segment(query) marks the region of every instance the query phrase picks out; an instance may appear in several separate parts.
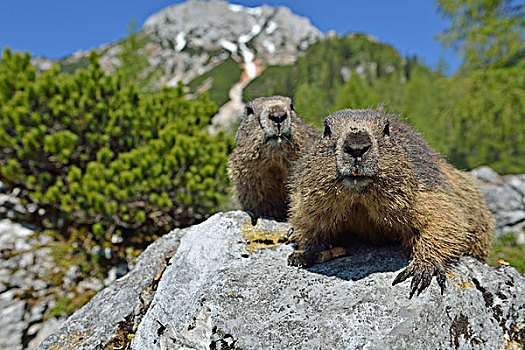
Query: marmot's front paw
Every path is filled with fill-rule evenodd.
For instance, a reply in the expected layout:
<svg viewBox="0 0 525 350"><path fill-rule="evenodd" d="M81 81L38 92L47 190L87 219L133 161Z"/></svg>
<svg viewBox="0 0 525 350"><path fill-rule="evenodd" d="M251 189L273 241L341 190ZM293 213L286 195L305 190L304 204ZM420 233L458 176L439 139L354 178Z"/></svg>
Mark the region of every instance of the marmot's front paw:
<svg viewBox="0 0 525 350"><path fill-rule="evenodd" d="M309 267L313 265L314 265L315 258L315 254L311 252L298 250L294 252L288 257L288 265L292 266L303 267Z"/></svg>
<svg viewBox="0 0 525 350"><path fill-rule="evenodd" d="M406 280L407 278L412 277L411 285L410 287L411 291L409 297L410 299L417 290L417 296L430 285L433 276L435 275L438 283L441 289L441 294L443 294L446 287L446 280L445 269L440 266L426 266L417 264L411 261L409 265L401 272L397 275L392 284L395 285Z"/></svg>

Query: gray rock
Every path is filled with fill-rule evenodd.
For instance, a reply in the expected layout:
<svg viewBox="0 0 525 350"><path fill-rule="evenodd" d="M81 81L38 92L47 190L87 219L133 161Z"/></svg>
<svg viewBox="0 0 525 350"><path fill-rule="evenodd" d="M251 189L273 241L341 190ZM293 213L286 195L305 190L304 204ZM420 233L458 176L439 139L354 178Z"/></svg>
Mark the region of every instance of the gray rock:
<svg viewBox="0 0 525 350"><path fill-rule="evenodd" d="M45 312L47 308L47 301L41 301L34 305L29 312L29 316L28 321L29 323L33 323L42 321Z"/></svg>
<svg viewBox="0 0 525 350"><path fill-rule="evenodd" d="M480 186L484 193L487 204L489 208L494 215L496 220L496 225L495 234L497 237L505 233L511 232L515 234L518 241L523 243L525 235L523 231L525 216L525 174L517 175L509 175L501 177L491 169L487 167L479 167L470 173L481 181Z"/></svg>
<svg viewBox="0 0 525 350"><path fill-rule="evenodd" d="M105 286L108 286L112 284L116 279L121 277L125 275L128 271L128 267L127 264L118 264L120 265L114 266L108 271L108 276L103 281Z"/></svg>
<svg viewBox="0 0 525 350"><path fill-rule="evenodd" d="M62 284L68 289L72 288L71 287L77 283L77 279L81 270L80 266L76 265L71 265L67 270L64 275Z"/></svg>
<svg viewBox="0 0 525 350"><path fill-rule="evenodd" d="M507 211L499 213L496 214L496 218L497 224L498 227L509 226L513 226L521 222L525 221L525 211L519 210L515 211Z"/></svg>
<svg viewBox="0 0 525 350"><path fill-rule="evenodd" d="M519 193L521 194L521 196L525 197L525 177L522 175L513 175L515 176L510 176L507 181L511 187ZM523 202L524 206L525 208L525 202Z"/></svg>
<svg viewBox="0 0 525 350"><path fill-rule="evenodd" d="M293 251L289 245L263 250L244 259L245 244L241 239L243 225L247 225L249 218L243 213L235 212L214 216L206 222L189 230L181 242L179 249L160 281L157 293L132 342L132 349L226 348L253 349L343 349L367 348L372 349L409 348L416 349L455 348L468 349L475 348L490 349L501 348L511 340L517 339L525 316L525 278L512 268L491 268L480 264L473 259L465 258L449 275L447 293L442 297L435 282L419 297L408 299L408 282L392 288L391 283L399 269L406 265L408 259L399 249L385 248L359 247L352 256L338 259L309 269L298 269L287 266L287 256ZM263 221L259 225L267 232L284 227Z"/></svg>
<svg viewBox="0 0 525 350"><path fill-rule="evenodd" d="M80 281L77 286L77 290L79 293L83 293L89 290L92 290L97 291L101 290L104 286L103 282L99 279L94 277L90 277L90 278Z"/></svg>
<svg viewBox="0 0 525 350"><path fill-rule="evenodd" d="M500 184L492 184L484 185L486 184L480 186L485 194L486 201L489 208L493 213L498 213L508 211L524 210L523 202L523 198L520 193L515 190L512 186L506 183L502 183Z"/></svg>
<svg viewBox="0 0 525 350"><path fill-rule="evenodd" d="M112 255L112 253L111 248L107 247L103 248L99 246L95 246L91 248L90 253L92 254L96 254L103 258L108 260L111 259Z"/></svg>
<svg viewBox="0 0 525 350"><path fill-rule="evenodd" d="M29 336L33 337L37 335L42 329L43 325L42 323L36 323L29 326L29 327L26 333Z"/></svg>
<svg viewBox="0 0 525 350"><path fill-rule="evenodd" d="M25 250L32 247L27 245L23 245L17 242L25 242L25 240L31 236L34 232L17 223L15 223L8 219L0 220L0 250L10 250L15 249L17 244L21 245L20 247L16 247L21 250Z"/></svg>
<svg viewBox="0 0 525 350"><path fill-rule="evenodd" d="M489 167L485 166L481 166L481 167L476 168L471 171L471 175L481 181L486 182L491 182L496 181L499 177L498 173Z"/></svg>
<svg viewBox="0 0 525 350"><path fill-rule="evenodd" d="M525 326L525 278L512 267L491 268L465 257L448 274L447 289L443 297L435 281L418 297L408 299L410 281L391 287L394 277L409 261L400 247L384 247L356 246L351 255L306 269L287 266L287 257L294 250L289 244L262 248L285 239L290 227L284 223L260 219L256 227L252 227L249 216L242 212L219 213L201 224L163 238L144 253L149 260L157 254L159 262L166 256L164 247L174 240L177 251L162 274L152 301L144 303L141 308L137 300L162 264L156 263L152 269L139 264L130 273L102 292L69 319L60 329L41 344L40 349L57 347L91 349L126 345L113 342L135 332L130 349L405 349L496 349L523 343L523 330ZM137 279L141 273L149 273L148 278Z"/></svg>
<svg viewBox="0 0 525 350"><path fill-rule="evenodd" d="M34 349L47 337L59 328L59 327L66 319L62 318L51 317L41 324L35 337L30 341L28 345L28 349Z"/></svg>
<svg viewBox="0 0 525 350"><path fill-rule="evenodd" d="M174 255L184 231L180 230L175 230L169 234L162 237L147 248L139 257L133 270L96 295L90 302L80 309L65 322L61 327L48 337L39 345L38 349L72 348L77 349L99 349L113 343L116 349L123 340L123 337L136 328L149 304L157 287L158 280L162 274L170 257Z"/></svg>
<svg viewBox="0 0 525 350"><path fill-rule="evenodd" d="M46 274L60 269L53 260L51 248L42 246L50 243L51 237L44 234L35 234L31 229L9 220L0 220L0 349L10 350L15 349L32 349L62 323L65 318L52 318L44 320L44 314L55 306L56 295L65 295L61 289L67 283L71 288L76 284L81 273L77 266L68 270L64 279L64 285L57 287L52 285Z"/></svg>
<svg viewBox="0 0 525 350"><path fill-rule="evenodd" d="M24 331L27 327L27 323L23 321L26 305L25 301L19 300L16 299L15 295L18 290L12 289L1 294L0 295L0 349L6 349L13 350L22 349L22 339Z"/></svg>

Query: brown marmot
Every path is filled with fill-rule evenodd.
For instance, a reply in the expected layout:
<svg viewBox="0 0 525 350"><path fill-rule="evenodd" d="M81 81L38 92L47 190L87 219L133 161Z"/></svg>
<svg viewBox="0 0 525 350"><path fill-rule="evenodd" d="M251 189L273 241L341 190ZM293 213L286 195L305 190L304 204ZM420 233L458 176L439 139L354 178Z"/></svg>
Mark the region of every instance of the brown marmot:
<svg viewBox="0 0 525 350"><path fill-rule="evenodd" d="M394 115L385 115L379 110L343 110L326 117L324 134L309 147L295 164L290 183L291 200L289 221L294 229L293 235L298 248L289 258L289 264L297 266L312 266L318 257L319 253L331 245L343 246L353 239L363 240L375 244L400 243L411 251L410 264L392 281L394 285L412 276L410 297L428 287L434 274L443 293L445 286L445 270L454 259L466 253L484 262L488 254L490 237L494 227L494 220L486 205L485 200L474 179L467 174L454 168L428 146L420 135Z"/></svg>
<svg viewBox="0 0 525 350"><path fill-rule="evenodd" d="M280 96L258 98L247 104L245 113L238 128L235 141L237 146L232 153L229 160L229 176L233 184L233 196L240 205L242 209L251 212L256 218L262 216L285 220L289 204L286 186L292 162L296 160L305 148L315 137L316 131L302 122L294 111L291 99Z"/></svg>

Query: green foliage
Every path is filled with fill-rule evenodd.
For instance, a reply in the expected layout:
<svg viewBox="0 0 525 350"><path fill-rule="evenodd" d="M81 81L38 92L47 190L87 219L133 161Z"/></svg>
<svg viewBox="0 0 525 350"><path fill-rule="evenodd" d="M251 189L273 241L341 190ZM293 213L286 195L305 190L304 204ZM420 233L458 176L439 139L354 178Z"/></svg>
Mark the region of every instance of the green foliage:
<svg viewBox="0 0 525 350"><path fill-rule="evenodd" d="M450 91L446 99L440 98L441 109L438 113L442 129L440 138L437 142L438 148L447 154L452 162L461 168L471 168L481 165L488 165L501 173L512 173L525 171L525 102L525 38L524 34L525 16L525 6L523 2L512 0L435 0L443 16L451 20L450 27L438 38L447 46L452 46L463 55L464 60L459 74L449 84Z"/></svg>
<svg viewBox="0 0 525 350"><path fill-rule="evenodd" d="M330 110L330 106L326 100L326 96L325 91L320 88L315 84L309 84L303 83L298 86L294 96L294 107L298 114L307 122L315 125L319 127L323 122L324 116L328 115Z"/></svg>
<svg viewBox="0 0 525 350"><path fill-rule="evenodd" d="M67 295L58 295L56 298L55 303L52 309L47 311L45 317L46 319L52 317L67 317L73 314L77 310L84 305L94 296L98 293L97 291L89 290L85 292L81 293L76 290L71 292Z"/></svg>
<svg viewBox="0 0 525 350"><path fill-rule="evenodd" d="M133 21L128 24L128 37L120 43L121 51L118 55L120 62L118 70L122 76L123 82L127 85L131 83L135 84L142 92L149 92L158 91L160 87L158 83L161 74L160 70L150 66L148 59L149 53L146 47L146 41L144 33L138 31L136 22Z"/></svg>
<svg viewBox="0 0 525 350"><path fill-rule="evenodd" d="M245 87L244 92L245 97L249 101L261 96L271 96L276 95L289 96L293 96L296 89L297 78L296 71L292 66L269 66L262 72L260 76L253 80Z"/></svg>
<svg viewBox="0 0 525 350"><path fill-rule="evenodd" d="M337 37L323 40L309 47L303 56L299 58L296 65L284 67L270 67L257 78L252 81L244 90L244 98L281 94L293 97L296 110L307 121L319 126L325 116L339 109L348 107L359 108L364 108L376 105L380 102L390 102L394 100L399 104L402 99L402 89L400 81L405 80L412 66L418 66L417 60L408 60L406 64L395 49L388 45L377 42L363 34L352 33L342 37Z"/></svg>
<svg viewBox="0 0 525 350"><path fill-rule="evenodd" d="M210 82L211 86L208 91L210 100L214 102L219 106L221 106L229 100L229 91L233 85L239 81L242 71L239 66L239 64L229 57L223 62L209 71L203 74L192 81L188 85L191 90L195 91L205 83Z"/></svg>
<svg viewBox="0 0 525 350"><path fill-rule="evenodd" d="M517 243L516 236L514 233L507 233L495 239L492 244L492 248L488 260L489 265L499 265L498 261L503 260L509 263L521 273L525 273L525 245Z"/></svg>
<svg viewBox="0 0 525 350"><path fill-rule="evenodd" d="M465 72L489 67L499 67L513 65L518 61L522 61L525 56L525 39L524 35L525 21L525 4L519 0L435 0L439 10L444 17L451 20L450 26L438 38L448 47L453 47L461 53L464 59L462 68Z"/></svg>
<svg viewBox="0 0 525 350"><path fill-rule="evenodd" d="M374 107L379 103L377 94L359 75L357 72L353 72L351 75L349 80L339 89L335 98L335 107L337 110L349 108L356 109L364 109Z"/></svg>
<svg viewBox="0 0 525 350"><path fill-rule="evenodd" d="M108 75L100 68L96 53L91 54L88 70L80 69L73 75L60 74L57 67L38 75L31 64L29 55L13 54L7 49L0 64L0 179L9 187L24 188L24 200L30 201L47 210L49 221L64 232L71 226L86 227L102 242L119 230L123 235L133 235L142 232L152 235L161 234L177 226L186 226L201 220L218 210L227 195L226 159L233 141L222 134L211 138L205 128L218 108L204 98L191 101L184 98L183 86L164 90L151 94L142 94L132 85L126 85L121 75Z"/></svg>
<svg viewBox="0 0 525 350"><path fill-rule="evenodd" d="M363 34L352 33L342 37L337 37L321 41L309 47L304 56L299 59L297 63L301 82L316 83L322 88L328 90L335 90L344 83L343 75L340 73L344 67L352 70L360 67L363 73L369 80L391 74L393 70L402 68L401 59L397 51L391 46L372 40Z"/></svg>
<svg viewBox="0 0 525 350"><path fill-rule="evenodd" d="M472 168L483 164L491 166L500 173L516 173L525 171L525 69L517 66L510 68L501 68L475 72L465 77L461 76L456 77L451 84L451 93L450 105L444 109L440 116L442 122L445 126L445 132L443 136L443 149L454 163L463 168Z"/></svg>
<svg viewBox="0 0 525 350"><path fill-rule="evenodd" d="M439 114L449 103L449 79L445 78L438 73L430 71L429 69L422 66L416 66L411 71L410 78L400 91L401 101L389 104L408 119L415 129L421 132L429 143L440 152L445 151L442 139L445 135L444 121L439 118Z"/></svg>

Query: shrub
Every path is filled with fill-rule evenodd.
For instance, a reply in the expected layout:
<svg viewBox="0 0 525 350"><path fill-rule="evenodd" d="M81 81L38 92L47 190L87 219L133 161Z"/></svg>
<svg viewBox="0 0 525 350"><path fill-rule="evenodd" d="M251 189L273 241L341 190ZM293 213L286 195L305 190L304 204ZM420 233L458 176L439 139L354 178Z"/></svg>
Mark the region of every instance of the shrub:
<svg viewBox="0 0 525 350"><path fill-rule="evenodd" d="M73 75L60 74L58 67L37 75L28 55L14 54L6 50L0 63L0 178L9 188L18 187L23 189L23 199L25 203L31 202L46 210L46 217L52 226L64 231L72 225L87 227L100 239L108 238L112 233L131 234L142 232L152 235L165 233L173 227L190 225L217 211L227 195L226 159L233 141L222 134L211 138L205 129L218 107L204 98L185 100L182 86L166 89L151 95L142 94L132 85L124 85L120 75L106 75L99 65L97 54L91 53L89 68L79 70Z"/></svg>
<svg viewBox="0 0 525 350"><path fill-rule="evenodd" d="M481 165L488 165L500 173L517 173L525 171L525 71L523 67L517 66L508 68L489 69L472 73L466 76L459 76L454 79L451 90L451 96L448 107L444 108L440 116L446 129L443 141L443 149L449 156L453 163L463 168L474 168Z"/></svg>

